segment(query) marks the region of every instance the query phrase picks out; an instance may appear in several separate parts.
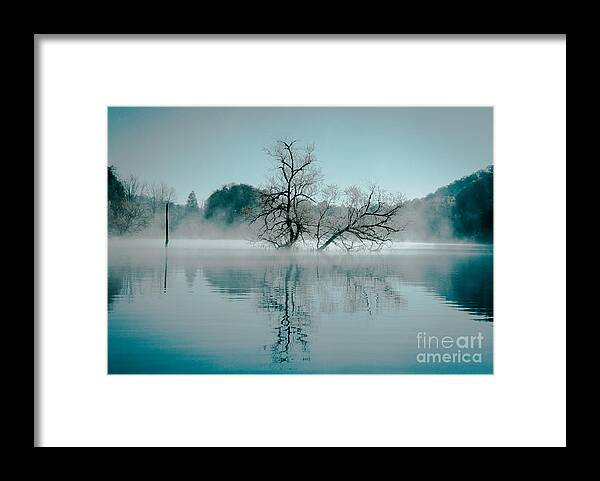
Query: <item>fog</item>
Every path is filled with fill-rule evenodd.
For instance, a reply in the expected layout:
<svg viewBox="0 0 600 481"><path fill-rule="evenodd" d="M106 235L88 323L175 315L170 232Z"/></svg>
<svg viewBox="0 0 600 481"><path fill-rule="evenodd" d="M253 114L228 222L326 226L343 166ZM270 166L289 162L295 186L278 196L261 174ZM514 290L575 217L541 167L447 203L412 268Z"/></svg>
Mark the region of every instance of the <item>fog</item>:
<svg viewBox="0 0 600 481"><path fill-rule="evenodd" d="M217 190L206 200L198 200L192 190L185 204L173 203L174 190L164 183L147 185L132 177L122 181L114 169L109 168L109 209L108 224L110 237L164 239L166 227L165 206L169 206L169 235L171 239L216 239L261 240L271 244L275 238L277 247L286 247L284 240L295 232L271 231L277 219L269 219L269 231L260 231L265 225L259 209L268 212L268 199L264 199L266 191L245 184L228 184ZM350 242L364 245L365 236L374 242L377 249L391 242L490 243L493 238L493 170L491 166L440 188L422 199L402 200L401 208L385 223L394 230L373 232L361 231L340 242L348 247ZM344 190L333 186L321 187L311 204L304 204L295 221L303 223L303 236L297 236L293 243L314 247L321 240L318 235L320 221L329 230L329 234L334 233L352 212L366 212L370 190L354 186ZM364 224L372 223L374 219L367 212ZM388 211L393 203L380 202ZM375 195L387 195L376 190Z"/></svg>
<svg viewBox="0 0 600 481"><path fill-rule="evenodd" d="M228 241L222 245L238 248L249 248L273 250L272 246L260 242L256 236L255 229L251 225L244 223L229 225L208 221L200 218L191 222L185 220L169 231L169 246L181 248L188 246L202 246L209 248L221 246L220 241ZM451 222L445 219L438 220L435 233L431 233L431 221L423 213L407 209L398 216L397 223L404 226L403 230L392 235L390 241L383 246L382 250L387 251L402 248L413 248L417 246L434 246L438 244L442 246L453 244L476 244L481 243L476 240L462 238L454 235ZM125 245L134 242L143 243L145 239L151 244L164 244L165 236L165 228L163 215L152 224L139 232L110 236L111 245ZM294 251L314 250L316 246L314 240L308 239L292 247ZM344 251L340 246L331 245L327 250L336 251Z"/></svg>

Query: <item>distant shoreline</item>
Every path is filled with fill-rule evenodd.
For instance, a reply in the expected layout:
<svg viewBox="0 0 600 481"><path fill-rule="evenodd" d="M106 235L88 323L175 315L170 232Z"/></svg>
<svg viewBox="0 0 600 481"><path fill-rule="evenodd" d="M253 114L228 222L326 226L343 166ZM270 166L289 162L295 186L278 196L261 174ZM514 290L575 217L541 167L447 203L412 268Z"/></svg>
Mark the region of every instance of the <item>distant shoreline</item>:
<svg viewBox="0 0 600 481"><path fill-rule="evenodd" d="M249 250L273 252L278 250L253 241L241 239L204 239L182 238L172 238L169 243L168 249L184 249L188 248L218 250ZM383 248L380 252L406 251L416 250L465 249L493 249L493 243L462 242L456 241L439 242L415 241L396 241ZM108 242L110 248L128 247L151 248L164 248L164 240L157 238L137 238L109 237ZM315 248L309 245L304 246L297 246L290 250L278 252L314 252ZM346 250L333 247L326 252L346 253Z"/></svg>

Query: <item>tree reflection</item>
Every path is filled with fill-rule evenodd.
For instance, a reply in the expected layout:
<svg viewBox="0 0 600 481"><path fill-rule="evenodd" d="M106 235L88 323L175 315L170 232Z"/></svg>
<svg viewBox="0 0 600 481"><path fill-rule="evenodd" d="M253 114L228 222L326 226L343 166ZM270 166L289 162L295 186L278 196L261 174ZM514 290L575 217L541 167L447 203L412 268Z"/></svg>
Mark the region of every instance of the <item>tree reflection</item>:
<svg viewBox="0 0 600 481"><path fill-rule="evenodd" d="M136 296L144 294L146 288L152 288L159 285L164 288L163 272L151 267L135 265L121 265L109 267L108 275L108 309L110 310L116 300L122 299L131 302ZM147 280L151 280L148 286Z"/></svg>
<svg viewBox="0 0 600 481"><path fill-rule="evenodd" d="M290 264L286 268L265 270L263 277L263 288L259 302L259 307L269 313L277 313L276 324L273 328L275 335L275 341L271 346L272 361L277 364L288 363L294 360L310 361L310 346L308 332L311 324L310 311L306 301L307 297L301 292L302 288L301 280L302 274L302 268L296 264Z"/></svg>
<svg viewBox="0 0 600 481"><path fill-rule="evenodd" d="M383 311L396 310L406 303L401 293L399 281L386 266L377 267L313 262L290 262L286 263L270 263L241 270L234 267L205 267L203 271L205 278L216 291L236 300L242 295L257 297L257 307L267 315L274 338L273 343L265 348L270 350L273 364L279 364L310 360L310 339L316 328L313 321L318 318L339 313L365 312L370 315Z"/></svg>

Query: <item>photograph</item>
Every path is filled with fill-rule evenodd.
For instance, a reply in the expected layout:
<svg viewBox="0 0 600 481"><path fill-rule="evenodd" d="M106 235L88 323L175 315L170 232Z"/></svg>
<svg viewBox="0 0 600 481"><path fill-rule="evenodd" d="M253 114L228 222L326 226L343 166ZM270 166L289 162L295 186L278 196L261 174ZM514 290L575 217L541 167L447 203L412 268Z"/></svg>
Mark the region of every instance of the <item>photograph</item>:
<svg viewBox="0 0 600 481"><path fill-rule="evenodd" d="M108 135L107 183L108 241L108 374L493 374L493 107L149 107L111 106L107 109Z"/></svg>

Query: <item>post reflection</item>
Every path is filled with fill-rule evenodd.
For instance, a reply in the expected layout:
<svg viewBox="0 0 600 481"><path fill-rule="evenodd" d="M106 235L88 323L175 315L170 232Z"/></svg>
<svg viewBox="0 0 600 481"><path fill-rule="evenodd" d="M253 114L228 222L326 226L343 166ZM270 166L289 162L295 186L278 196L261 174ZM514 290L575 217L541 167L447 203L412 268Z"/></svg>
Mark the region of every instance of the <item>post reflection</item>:
<svg viewBox="0 0 600 481"><path fill-rule="evenodd" d="M168 263L168 249L166 245L165 244L164 261L164 266L163 287L163 291L166 295L167 291L167 283Z"/></svg>

